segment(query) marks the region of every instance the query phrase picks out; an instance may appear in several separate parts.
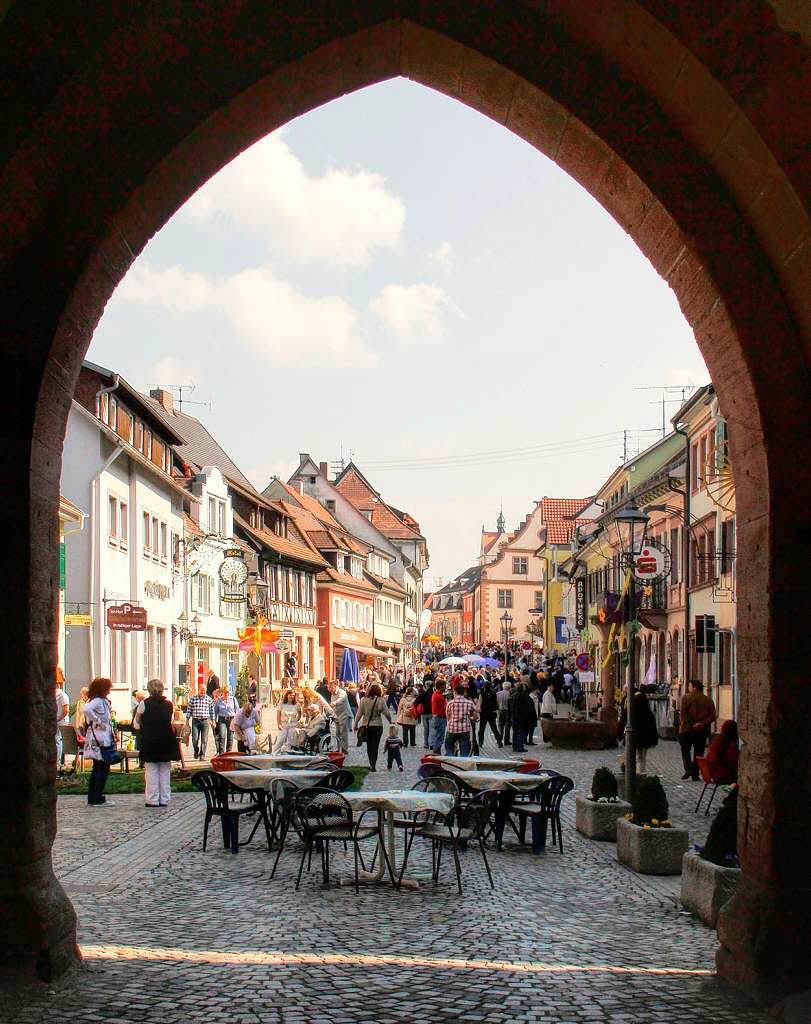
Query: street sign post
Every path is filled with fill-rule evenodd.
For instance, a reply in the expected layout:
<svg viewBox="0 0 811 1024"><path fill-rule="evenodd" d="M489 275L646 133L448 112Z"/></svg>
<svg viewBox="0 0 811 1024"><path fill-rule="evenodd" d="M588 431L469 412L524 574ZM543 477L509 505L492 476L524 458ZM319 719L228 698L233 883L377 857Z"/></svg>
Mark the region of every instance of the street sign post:
<svg viewBox="0 0 811 1024"><path fill-rule="evenodd" d="M107 627L113 630L129 632L136 631L145 631L147 626L147 609L126 602L119 605L112 605L107 608Z"/></svg>
<svg viewBox="0 0 811 1024"><path fill-rule="evenodd" d="M92 616L88 614L66 614L64 617L64 622L65 626L77 626L88 627L92 625Z"/></svg>
<svg viewBox="0 0 811 1024"><path fill-rule="evenodd" d="M591 659L589 654L585 653L580 653L576 659L576 665L578 670L582 672L588 672L591 668Z"/></svg>

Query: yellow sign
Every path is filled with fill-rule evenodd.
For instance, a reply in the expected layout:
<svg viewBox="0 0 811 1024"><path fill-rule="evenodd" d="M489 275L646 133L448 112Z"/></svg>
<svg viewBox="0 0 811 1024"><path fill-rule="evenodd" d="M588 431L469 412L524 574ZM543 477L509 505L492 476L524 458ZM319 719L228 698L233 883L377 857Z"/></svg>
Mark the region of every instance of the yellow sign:
<svg viewBox="0 0 811 1024"><path fill-rule="evenodd" d="M92 617L88 614L67 614L64 618L65 626L81 626L90 627L92 624Z"/></svg>

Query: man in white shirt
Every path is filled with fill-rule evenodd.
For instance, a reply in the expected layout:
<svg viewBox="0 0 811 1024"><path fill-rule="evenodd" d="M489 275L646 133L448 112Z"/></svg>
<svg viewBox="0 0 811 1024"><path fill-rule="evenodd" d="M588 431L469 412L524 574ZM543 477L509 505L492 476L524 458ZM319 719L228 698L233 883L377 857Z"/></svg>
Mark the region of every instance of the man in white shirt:
<svg viewBox="0 0 811 1024"><path fill-rule="evenodd" d="M63 746L62 735L58 726L68 724L69 710L69 700L58 679L55 686L56 724L56 735L57 769L61 766L63 754Z"/></svg>
<svg viewBox="0 0 811 1024"><path fill-rule="evenodd" d="M554 684L550 683L547 688L543 696L541 703L541 718L553 719L556 714L556 702L554 694Z"/></svg>

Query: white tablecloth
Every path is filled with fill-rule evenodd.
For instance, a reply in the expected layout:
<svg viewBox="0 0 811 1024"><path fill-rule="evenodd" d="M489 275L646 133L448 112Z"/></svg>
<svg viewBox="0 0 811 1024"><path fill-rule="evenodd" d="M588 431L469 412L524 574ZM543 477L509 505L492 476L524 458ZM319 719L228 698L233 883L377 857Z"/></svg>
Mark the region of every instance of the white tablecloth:
<svg viewBox="0 0 811 1024"><path fill-rule="evenodd" d="M346 792L341 795L351 804L354 813L358 814L369 809L377 809L391 813L398 812L407 813L430 810L446 814L453 808L454 799L451 794L436 792L427 792L416 790L370 791L361 790L357 792Z"/></svg>
<svg viewBox="0 0 811 1024"><path fill-rule="evenodd" d="M475 770L516 771L526 763L526 759L516 758L481 757L475 756L464 757L458 756L433 755L432 760L451 768L457 768L463 770ZM538 759L530 759L536 761Z"/></svg>
<svg viewBox="0 0 811 1024"><path fill-rule="evenodd" d="M543 773L531 774L502 771L463 771L448 765L449 770L459 777L460 781L474 789L485 791L504 791L509 785L523 789L533 789L550 777Z"/></svg>
<svg viewBox="0 0 811 1024"><path fill-rule="evenodd" d="M283 780L292 782L302 788L316 786L329 774L329 770L265 769L262 770L224 771L217 773L243 788L257 788L262 787L269 791L273 780Z"/></svg>
<svg viewBox="0 0 811 1024"><path fill-rule="evenodd" d="M276 768L289 769L323 768L327 770L335 770L335 766L323 755L299 754L288 754L280 753L268 755L247 755L234 758L235 762L250 769L272 769Z"/></svg>

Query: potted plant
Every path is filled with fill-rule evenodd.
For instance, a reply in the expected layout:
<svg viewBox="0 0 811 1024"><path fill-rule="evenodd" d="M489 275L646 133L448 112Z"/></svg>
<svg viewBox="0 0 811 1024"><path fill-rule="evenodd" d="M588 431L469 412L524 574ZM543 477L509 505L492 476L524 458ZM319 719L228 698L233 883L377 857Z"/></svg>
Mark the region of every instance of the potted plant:
<svg viewBox="0 0 811 1024"><path fill-rule="evenodd" d="M667 798L659 778L655 776L645 776L638 780L630 814L617 821L617 857L620 862L640 873L668 875L681 873L683 856L689 846L689 832L685 829L675 828L670 821Z"/></svg>
<svg viewBox="0 0 811 1024"><path fill-rule="evenodd" d="M681 900L683 907L695 914L707 925L712 928L716 926L719 910L734 895L741 873L738 863L737 846L737 785L734 785L724 800L713 821L704 847L698 846L684 854L682 865Z"/></svg>
<svg viewBox="0 0 811 1024"><path fill-rule="evenodd" d="M617 821L631 811L631 805L618 798L616 777L607 767L600 767L594 772L590 794L585 797L576 795L576 829L586 837L599 840L616 841L617 829Z"/></svg>

